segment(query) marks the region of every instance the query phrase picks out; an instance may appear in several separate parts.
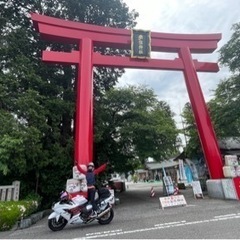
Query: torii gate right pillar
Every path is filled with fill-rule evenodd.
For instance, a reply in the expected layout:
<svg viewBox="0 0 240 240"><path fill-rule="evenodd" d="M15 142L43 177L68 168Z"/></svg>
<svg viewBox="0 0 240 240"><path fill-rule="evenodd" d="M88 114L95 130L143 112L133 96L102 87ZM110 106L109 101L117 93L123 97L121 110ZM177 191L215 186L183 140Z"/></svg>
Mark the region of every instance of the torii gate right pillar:
<svg viewBox="0 0 240 240"><path fill-rule="evenodd" d="M222 169L223 165L221 156L217 142L216 136L213 128L207 108L205 102L201 88L199 82L196 70L193 61L190 50L189 48L180 48L179 55L182 60L184 65L184 69L183 71L188 92L192 107L193 112L198 130L199 137L206 160L208 167L210 176L212 179L216 179L223 178L223 171Z"/></svg>

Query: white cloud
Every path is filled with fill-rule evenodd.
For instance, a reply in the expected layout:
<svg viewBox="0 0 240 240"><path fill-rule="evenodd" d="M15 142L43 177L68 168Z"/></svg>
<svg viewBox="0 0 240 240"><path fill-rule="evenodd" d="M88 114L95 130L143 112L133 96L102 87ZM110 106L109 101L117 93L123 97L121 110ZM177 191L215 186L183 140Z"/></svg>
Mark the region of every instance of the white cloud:
<svg viewBox="0 0 240 240"><path fill-rule="evenodd" d="M135 9L140 15L137 20L138 24L135 28L149 30L156 32L179 33L189 33L193 34L200 33L222 33L222 39L218 45L218 49L212 54L194 54L192 58L204 61L210 61L217 62L219 56L218 51L230 38L232 33L231 28L234 23L240 22L240 13L239 15L240 4L240 0L203 0L199 1L193 0L132 0L123 0L131 9ZM142 84L147 85L154 90L155 94L161 99L169 103L171 108L176 114L175 119L179 127L181 127L179 114L185 103L189 101L188 95L185 84L183 74L180 72L160 71L152 70L126 69L126 72L120 80L118 86L123 86L127 84ZM213 94L212 90L214 90L221 79L230 74L226 68L221 68L218 73L199 73L198 76L206 102L210 100ZM158 54L158 57L166 57L166 54ZM171 54L170 58L174 58Z"/></svg>

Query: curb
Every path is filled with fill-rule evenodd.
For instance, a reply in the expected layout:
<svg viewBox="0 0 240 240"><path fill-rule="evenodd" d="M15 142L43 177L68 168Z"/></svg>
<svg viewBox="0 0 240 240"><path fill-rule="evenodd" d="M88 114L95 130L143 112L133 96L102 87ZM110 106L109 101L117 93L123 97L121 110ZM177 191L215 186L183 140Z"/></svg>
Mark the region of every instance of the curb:
<svg viewBox="0 0 240 240"><path fill-rule="evenodd" d="M22 220L18 221L17 226L15 226L15 228L16 230L21 229L27 228L39 221L43 218L51 213L52 211L53 210L49 209L47 210L46 210L33 214L28 217L24 219L20 219Z"/></svg>

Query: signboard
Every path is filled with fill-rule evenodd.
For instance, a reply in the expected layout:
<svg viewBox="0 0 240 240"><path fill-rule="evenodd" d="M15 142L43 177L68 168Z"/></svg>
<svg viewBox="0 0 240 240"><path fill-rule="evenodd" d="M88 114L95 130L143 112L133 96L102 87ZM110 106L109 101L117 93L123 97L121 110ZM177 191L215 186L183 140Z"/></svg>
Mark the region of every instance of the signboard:
<svg viewBox="0 0 240 240"><path fill-rule="evenodd" d="M201 189L200 181L192 181L192 187L195 199L196 198L203 198L202 187Z"/></svg>
<svg viewBox="0 0 240 240"><path fill-rule="evenodd" d="M164 197L160 197L159 200L160 200L160 204L163 210L165 209L163 208L169 207L182 206L186 206L187 204L184 196L182 195L174 195L172 196Z"/></svg>
<svg viewBox="0 0 240 240"><path fill-rule="evenodd" d="M185 172L183 160L179 159L179 181L181 182L184 181L182 182L187 182L187 177Z"/></svg>
<svg viewBox="0 0 240 240"><path fill-rule="evenodd" d="M174 193L174 186L172 180L170 176L164 176L163 179L163 185L164 195L170 195Z"/></svg>
<svg viewBox="0 0 240 240"><path fill-rule="evenodd" d="M132 29L131 34L131 57L134 58L150 58L151 50L151 35L150 31L140 30Z"/></svg>
<svg viewBox="0 0 240 240"><path fill-rule="evenodd" d="M76 193L80 191L81 189L80 185L80 181L76 179L68 179L67 182L66 187L66 191L69 193Z"/></svg>

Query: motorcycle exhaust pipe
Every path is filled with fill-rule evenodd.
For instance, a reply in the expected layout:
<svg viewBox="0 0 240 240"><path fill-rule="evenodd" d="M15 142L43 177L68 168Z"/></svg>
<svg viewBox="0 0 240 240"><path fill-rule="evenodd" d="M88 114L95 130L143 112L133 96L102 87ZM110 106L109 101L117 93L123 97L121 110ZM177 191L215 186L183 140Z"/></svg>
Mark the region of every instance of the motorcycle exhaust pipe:
<svg viewBox="0 0 240 240"><path fill-rule="evenodd" d="M97 216L99 217L97 218L100 218L109 212L110 212L110 209L112 208L109 208L105 210Z"/></svg>

